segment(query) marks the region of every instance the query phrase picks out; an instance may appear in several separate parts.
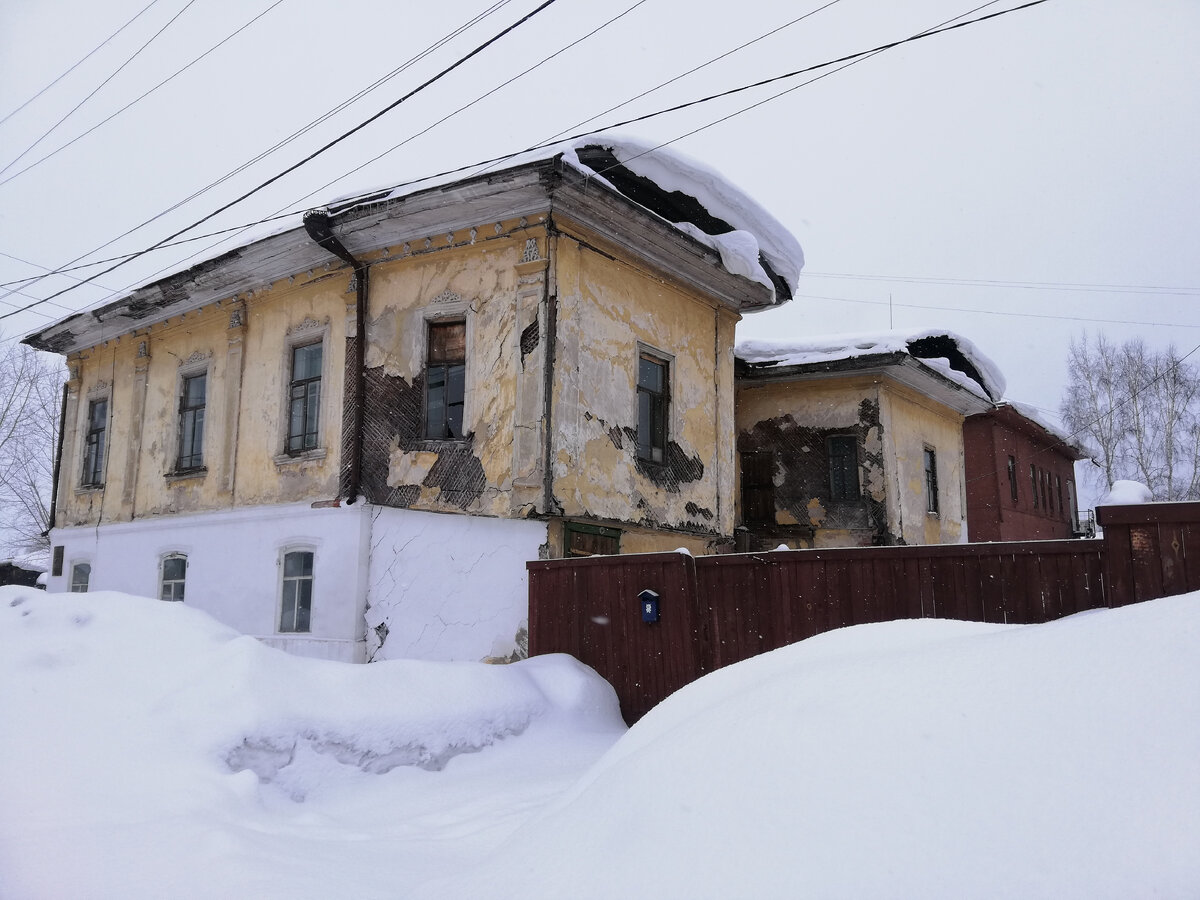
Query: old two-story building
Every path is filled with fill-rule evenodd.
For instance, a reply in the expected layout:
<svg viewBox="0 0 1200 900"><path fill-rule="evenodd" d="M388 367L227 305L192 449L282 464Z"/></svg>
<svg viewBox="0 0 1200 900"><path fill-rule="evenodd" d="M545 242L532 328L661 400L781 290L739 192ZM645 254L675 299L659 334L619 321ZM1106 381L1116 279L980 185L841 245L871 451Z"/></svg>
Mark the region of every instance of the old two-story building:
<svg viewBox="0 0 1200 900"><path fill-rule="evenodd" d="M1075 479L1075 462L1087 458L1080 446L1041 418L1034 409L1007 400L986 412L971 416L964 424L969 532L970 541L1011 541L1065 539L1085 535L1089 530L1080 520Z"/></svg>
<svg viewBox="0 0 1200 900"><path fill-rule="evenodd" d="M965 418L990 410L1005 388L997 367L968 340L940 329L872 334L818 336L800 341L740 343L736 350L736 410L739 468L738 549L770 550L782 544L794 548L953 543L966 541L968 512L963 427Z"/></svg>
<svg viewBox="0 0 1200 900"><path fill-rule="evenodd" d="M527 617L524 561L549 556L688 548L697 554L732 545L735 520L734 327L741 314L788 301L803 261L798 244L769 214L714 173L676 154L606 137L549 150L477 175L347 198L272 233L33 333L25 342L66 356L70 372L53 510L51 591L109 589L189 602L242 631L293 652L341 660L505 658L521 652Z"/></svg>

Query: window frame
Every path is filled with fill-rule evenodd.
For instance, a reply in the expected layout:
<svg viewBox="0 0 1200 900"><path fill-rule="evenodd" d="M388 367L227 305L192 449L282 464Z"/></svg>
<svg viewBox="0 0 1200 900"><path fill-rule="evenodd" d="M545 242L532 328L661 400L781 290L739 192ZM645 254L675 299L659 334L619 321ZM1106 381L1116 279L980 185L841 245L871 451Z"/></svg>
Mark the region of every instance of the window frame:
<svg viewBox="0 0 1200 900"><path fill-rule="evenodd" d="M586 558L597 555L619 555L621 530L614 528L570 521L563 521L563 558ZM611 540L615 543L611 554L580 553L573 552L571 546L571 534L585 535L604 540Z"/></svg>
<svg viewBox="0 0 1200 900"><path fill-rule="evenodd" d="M830 499L834 502L857 502L862 498L861 471L858 436L851 434L837 434L826 437L826 446ZM839 454L839 458L852 459L853 484L848 478L839 492L834 463L835 456L834 452L835 442L840 445L852 447L852 453ZM849 472L843 471L845 477Z"/></svg>
<svg viewBox="0 0 1200 900"><path fill-rule="evenodd" d="M184 602L186 595L187 570L190 566L187 554L180 551L174 551L162 555L159 562L159 589L158 596L161 601L176 602ZM184 568L182 577L167 580L167 563L176 560L182 560ZM173 588L170 598L165 595L168 582L174 587L178 587L178 596Z"/></svg>
<svg viewBox="0 0 1200 900"><path fill-rule="evenodd" d="M1007 470L1009 482L1011 499L1014 504L1019 503L1019 492L1017 472L1017 464L1016 457L1011 454L1007 456Z"/></svg>
<svg viewBox="0 0 1200 900"><path fill-rule="evenodd" d="M459 442L467 440L466 420L468 388L467 381L469 350L469 328L466 316L449 315L425 319L423 366L424 393L422 407L421 434L424 441L452 441ZM456 403L443 401L441 405L441 417L437 435L431 432L435 424L431 419L431 390L432 374L435 368L443 370L443 387L448 397L452 380L452 369L459 367L459 388L461 396ZM432 363L434 334L439 329L462 327L461 360L444 360L436 363ZM450 427L452 417L449 412L454 406L458 407L458 435L454 434Z"/></svg>
<svg viewBox="0 0 1200 900"><path fill-rule="evenodd" d="M667 456L671 433L672 381L674 370L674 359L658 350L639 343L637 349L635 373L635 420L637 424L635 443L635 450L638 460L645 464L659 466L667 464ZM661 388L657 391L642 382L642 361L661 367ZM648 398L648 427L651 432L649 441L643 441L642 428L642 414L643 396Z"/></svg>
<svg viewBox="0 0 1200 900"><path fill-rule="evenodd" d="M1033 508L1035 510L1039 509L1038 500L1038 484L1037 469L1035 464L1031 463L1030 468L1031 487Z"/></svg>
<svg viewBox="0 0 1200 900"><path fill-rule="evenodd" d="M86 415L84 420L82 452L82 465L80 475L80 488L86 490L102 489L105 484L106 466L109 442L107 433L111 422L111 396L107 393L87 398ZM98 404L104 404L103 423L97 428L94 422L94 411Z"/></svg>
<svg viewBox="0 0 1200 900"><path fill-rule="evenodd" d="M71 562L69 573L68 592L73 593L86 593L90 591L90 577L92 573L92 565L90 559L78 559ZM77 578L77 572L82 569L86 569L82 582ZM82 583L82 589L78 586Z"/></svg>
<svg viewBox="0 0 1200 900"><path fill-rule="evenodd" d="M290 545L280 549L277 561L279 574L277 634L306 635L312 633L313 603L315 592L316 547L308 545ZM298 554L308 555L309 574L291 575L287 573L287 557ZM308 589L305 628L299 628L300 593L302 583L307 583ZM288 623L286 605L288 601L287 593L289 583L296 584L296 593L292 600L291 628L285 627Z"/></svg>
<svg viewBox="0 0 1200 900"><path fill-rule="evenodd" d="M206 471L204 447L206 432L208 390L210 378L209 368L206 363L203 367L181 370L179 378L178 393L176 451L172 474L192 474ZM197 406L186 406L189 382L199 378L204 378L204 398L202 403ZM186 457L184 452L185 418L190 413L192 417L192 444L191 451ZM198 418L199 424L199 439L196 438L196 424Z"/></svg>
<svg viewBox="0 0 1200 900"><path fill-rule="evenodd" d="M926 445L923 449L923 463L926 500L926 511L928 515L940 516L940 504L938 480L936 448Z"/></svg>

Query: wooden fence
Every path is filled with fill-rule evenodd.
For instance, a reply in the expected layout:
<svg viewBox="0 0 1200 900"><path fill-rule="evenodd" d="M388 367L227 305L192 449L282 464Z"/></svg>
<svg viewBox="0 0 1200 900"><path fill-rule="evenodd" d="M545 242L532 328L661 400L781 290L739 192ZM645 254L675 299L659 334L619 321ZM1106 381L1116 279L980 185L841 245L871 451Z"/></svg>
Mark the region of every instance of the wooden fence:
<svg viewBox="0 0 1200 900"><path fill-rule="evenodd" d="M1104 538L1088 540L788 551L698 557L668 553L529 562L530 654L568 652L595 669L615 687L627 721L633 722L673 691L712 670L838 627L897 619L928 617L1034 624L1097 607L1115 606L1200 588L1200 502L1100 508ZM660 595L660 620L650 625L642 621L638 593L648 588Z"/></svg>

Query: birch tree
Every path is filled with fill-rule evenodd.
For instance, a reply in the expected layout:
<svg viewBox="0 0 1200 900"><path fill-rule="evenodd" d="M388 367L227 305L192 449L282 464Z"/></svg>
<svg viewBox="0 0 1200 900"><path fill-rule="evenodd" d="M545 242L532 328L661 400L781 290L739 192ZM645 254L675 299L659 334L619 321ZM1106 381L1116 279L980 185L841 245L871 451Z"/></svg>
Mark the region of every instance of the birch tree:
<svg viewBox="0 0 1200 900"><path fill-rule="evenodd" d="M15 555L48 549L48 538L43 536L49 526L50 499L55 451L57 444L62 377L60 369L36 351L18 343L0 341L0 555Z"/></svg>
<svg viewBox="0 0 1200 900"><path fill-rule="evenodd" d="M1151 350L1139 338L1115 346L1101 334L1093 341L1086 334L1069 347L1069 385L1060 411L1065 425L1087 449L1099 468L1106 489L1119 479L1137 480L1148 486L1156 500L1200 499L1200 373L1183 359L1173 346L1161 351Z"/></svg>

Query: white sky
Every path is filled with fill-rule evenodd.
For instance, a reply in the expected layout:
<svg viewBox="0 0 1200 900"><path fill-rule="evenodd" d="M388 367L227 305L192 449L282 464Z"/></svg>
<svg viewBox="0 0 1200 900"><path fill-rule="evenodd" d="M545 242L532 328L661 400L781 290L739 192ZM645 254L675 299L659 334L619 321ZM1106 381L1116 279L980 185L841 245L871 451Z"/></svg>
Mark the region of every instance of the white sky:
<svg viewBox="0 0 1200 900"><path fill-rule="evenodd" d="M1085 327L1189 350L1200 342L1200 168L1197 164L1200 4L1192 0L1051 0L1041 6L887 52L678 142L676 148L715 167L759 200L798 236L808 259L800 294L787 308L746 319L738 338L781 338L888 327L890 295L894 327L943 326L970 338L1005 370L1011 398L1054 411L1065 383L1065 344ZM256 23L113 121L0 188L0 282L67 263L202 188L360 90L485 8L485 1L422 5L349 0L333 5L284 0ZM301 208L361 187L395 183L526 147L821 5L821 0L743 0L735 6L649 0L580 45L361 171L324 186L638 2L602 5L560 1L432 88L315 161L194 233L255 221L286 206ZM188 8L147 49L5 174L1 181L111 114L269 6L274 0L159 0L146 14L51 90L0 125L0 169L30 145L181 9ZM840 0L812 17L598 121L606 123L858 51L935 26L978 5L967 0ZM150 0L25 3L0 3L0 116L6 115L103 40ZM100 258L145 247L211 211L374 113L535 6L533 0L513 0L477 27L249 171L97 254ZM781 89L778 85L622 129L645 139L672 140ZM98 280L118 292L186 259L183 247L158 252ZM111 293L88 286L55 301L72 310L107 299ZM8 335L35 329L50 319L32 311L0 322ZM1138 286L1143 289L1053 290L1044 283ZM54 277L26 289L35 298L68 285ZM29 300L15 293L0 297L0 312ZM56 319L67 311L47 304L38 309Z"/></svg>

